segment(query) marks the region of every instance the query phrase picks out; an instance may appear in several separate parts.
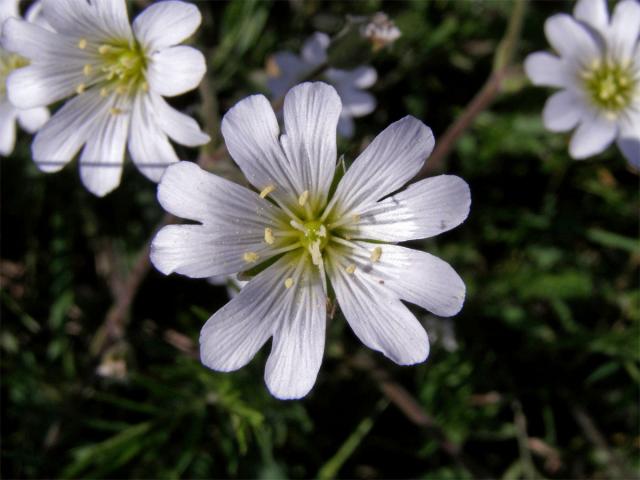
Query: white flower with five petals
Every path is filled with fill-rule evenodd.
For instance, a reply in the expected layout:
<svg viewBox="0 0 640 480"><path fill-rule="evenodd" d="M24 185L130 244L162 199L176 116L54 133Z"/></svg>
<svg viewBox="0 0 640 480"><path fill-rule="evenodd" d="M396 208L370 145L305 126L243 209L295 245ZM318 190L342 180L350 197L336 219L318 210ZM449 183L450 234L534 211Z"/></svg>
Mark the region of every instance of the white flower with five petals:
<svg viewBox="0 0 640 480"><path fill-rule="evenodd" d="M0 155L7 156L14 151L16 136L16 120L24 130L30 133L35 133L49 119L49 111L43 107L39 107L27 109L17 109L8 99L6 93L6 84L7 78L15 69L20 68L28 64L28 60L18 55L6 50L0 46ZM19 17L19 0L0 0L0 33L2 30L2 26L7 19L13 17ZM42 24L40 12L40 5L38 1L32 5L26 13L25 17L28 22Z"/></svg>
<svg viewBox="0 0 640 480"><path fill-rule="evenodd" d="M21 109L42 106L73 96L47 123L35 137L32 147L33 158L41 170L49 172L58 171L84 146L80 159L80 172L83 183L94 194L102 196L119 186L126 146L139 170L153 181L159 181L167 165L179 161L168 137L181 145L196 146L210 141L194 120L171 107L163 98L179 95L197 87L206 71L204 56L195 48L177 45L194 33L202 20L197 6L179 1L163 1L148 6L130 26L125 0L42 0L43 15L55 32L16 19L9 19L4 25L3 46L27 58L31 64L13 72L7 82L9 100Z"/></svg>
<svg viewBox="0 0 640 480"><path fill-rule="evenodd" d="M575 128L569 147L569 154L577 160L599 154L614 141L631 164L640 169L640 2L633 0L620 0L609 19L606 0L581 0L576 3L573 17L566 14L558 14L549 18L545 25L546 36L559 56L544 52L537 52L528 56L525 62L526 73L534 84L560 88L562 90L549 97L543 112L543 120L546 128L552 131L565 132Z"/></svg>
<svg viewBox="0 0 640 480"><path fill-rule="evenodd" d="M338 124L338 133L345 138L353 137L354 129L353 119L370 114L376 108L376 100L373 95L363 90L374 85L377 79L377 71L371 66L361 66L351 70L345 70L333 68L325 68L321 73L320 77L325 81L334 86L340 97L343 107ZM303 45L300 57L288 51L278 52L273 56L267 72L269 76L267 84L273 99L283 98L288 90L327 64L327 49L330 43L329 35L317 31Z"/></svg>
<svg viewBox="0 0 640 480"><path fill-rule="evenodd" d="M151 262L164 274L176 272L196 279L253 270L257 273L239 293L205 323L200 336L201 360L207 367L220 371L233 371L247 364L270 337L274 337L264 377L269 390L278 398L298 398L307 394L315 382L323 356L328 295L333 291L343 314L360 341L403 366L425 361L430 349L425 329L400 299L416 304L440 316L452 316L460 310L465 296L465 284L447 263L429 254L394 243L432 237L459 225L468 215L471 200L467 183L455 176L443 175L419 181L399 191L419 170L435 145L431 130L410 115L388 126L360 155L336 185L336 130L342 102L334 88L321 82L300 84L289 91L284 100L284 129L281 133L274 111L265 96L251 96L239 102L223 118L222 131L229 152L258 193L206 172L193 163L183 162L168 168L158 188L158 200L167 211L199 224L165 226L152 241Z"/></svg>

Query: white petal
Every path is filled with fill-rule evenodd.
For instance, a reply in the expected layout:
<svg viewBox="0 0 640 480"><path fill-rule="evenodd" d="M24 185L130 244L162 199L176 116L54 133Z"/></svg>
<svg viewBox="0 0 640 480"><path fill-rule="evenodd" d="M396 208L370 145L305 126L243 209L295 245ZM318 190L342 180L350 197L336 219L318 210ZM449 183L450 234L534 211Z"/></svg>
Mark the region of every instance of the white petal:
<svg viewBox="0 0 640 480"><path fill-rule="evenodd" d="M586 23L598 31L603 32L608 28L609 18L606 0L579 0L574 7L574 17L577 19Z"/></svg>
<svg viewBox="0 0 640 480"><path fill-rule="evenodd" d="M264 227L277 222L281 215L280 210L250 190L204 170L194 163L184 161L168 167L158 187L158 200L165 210L179 217L200 222L208 226L210 230L224 226L236 230L240 229L251 231L256 230L252 225L257 225L260 235L264 235ZM239 228L232 228L231 224L237 225ZM219 206L225 204L225 209Z"/></svg>
<svg viewBox="0 0 640 480"><path fill-rule="evenodd" d="M616 137L618 128L615 122L597 114L593 114L590 116L584 117L572 136L569 147L569 154L575 159L583 159L600 153L608 147Z"/></svg>
<svg viewBox="0 0 640 480"><path fill-rule="evenodd" d="M378 282L358 268L353 274L348 274L343 267L330 264L328 271L338 302L347 321L358 338L368 347L381 352L399 365L409 365L425 361L429 352L429 342L425 330L415 317L390 289Z"/></svg>
<svg viewBox="0 0 640 480"><path fill-rule="evenodd" d="M290 319L294 292L284 287L284 280L292 275L295 265L291 265L290 258L285 256L251 280L233 299L211 317L204 326L200 335L200 354L202 363L209 368L220 371L231 371L239 369L248 363L271 336L281 323Z"/></svg>
<svg viewBox="0 0 640 480"><path fill-rule="evenodd" d="M594 39L589 33L585 27L579 23L572 17L566 14L557 14L547 19L545 23L545 29L546 35L550 43L553 47L562 57L566 57L575 63L587 64L600 56L600 51Z"/></svg>
<svg viewBox="0 0 640 480"><path fill-rule="evenodd" d="M546 102L543 112L543 119L544 125L548 130L556 132L564 132L573 129L587 112L583 99L578 96L575 92L568 90L563 90L552 95Z"/></svg>
<svg viewBox="0 0 640 480"><path fill-rule="evenodd" d="M204 226L190 225L165 227L154 239L151 250L151 259L157 269L166 274L176 272L192 277L204 277L236 273L251 267L244 259L245 252L255 252L265 261L269 256L270 246L264 242L264 232L267 227L280 226L279 211L272 204L245 188L209 173L190 162L181 162L168 168L158 188L158 200L167 211L181 217L202 222Z"/></svg>
<svg viewBox="0 0 640 480"><path fill-rule="evenodd" d="M353 117L359 117L367 115L374 111L376 106L376 100L374 96L369 93L352 89L339 90L340 96L344 105L343 110L343 114L346 113Z"/></svg>
<svg viewBox="0 0 640 480"><path fill-rule="evenodd" d="M259 191L269 186L275 186L276 190L271 195L293 203L297 200L296 189L292 182L292 175L279 141L279 129L278 122L269 101L263 95L254 95L243 99L227 112L222 121L221 129L228 151L250 183Z"/></svg>
<svg viewBox="0 0 640 480"><path fill-rule="evenodd" d="M640 37L640 3L635 0L624 0L617 3L612 15L610 31L610 43L609 47L615 52L617 59L625 61L631 59L639 47Z"/></svg>
<svg viewBox="0 0 640 480"><path fill-rule="evenodd" d="M3 22L7 19L11 17L19 17L19 7L18 9L19 0L0 0L0 29Z"/></svg>
<svg viewBox="0 0 640 480"><path fill-rule="evenodd" d="M252 229L238 234L228 229L233 225L229 222L226 230L214 231L201 225L172 225L162 228L154 238L151 247L150 259L156 269L167 275L175 272L193 278L205 278L216 275L229 275L252 267L242 259L245 252L258 251L265 250L263 246L263 228L258 236Z"/></svg>
<svg viewBox="0 0 640 480"><path fill-rule="evenodd" d="M324 74L326 78L340 90L340 87L356 88L363 89L371 87L377 80L377 71L372 67L366 66L362 66L352 70L343 70L330 68Z"/></svg>
<svg viewBox="0 0 640 480"><path fill-rule="evenodd" d="M136 38L145 46L152 49L160 49L179 44L193 34L199 26L202 19L199 9L193 4L177 1L165 1L152 4L135 18L133 27Z"/></svg>
<svg viewBox="0 0 640 480"><path fill-rule="evenodd" d="M48 30L42 27L17 18L10 18L2 25L2 44L5 49L18 54L33 61L47 61L52 62L57 59L62 58L73 60L87 58L87 53L79 49L74 41L64 36Z"/></svg>
<svg viewBox="0 0 640 480"><path fill-rule="evenodd" d="M274 333L272 349L265 368L265 381L271 393L276 397L282 399L296 399L305 396L314 385L321 365L324 351L326 314L326 297L318 270L309 265L295 281L291 288L283 290L283 284L273 286L281 293L281 298L275 301L281 304L281 321Z"/></svg>
<svg viewBox="0 0 640 480"><path fill-rule="evenodd" d="M466 182L457 176L441 175L416 182L403 191L373 205L359 214L358 230L355 235L359 238L393 242L400 242L431 237L454 228L463 222L468 216L471 201L469 188Z"/></svg>
<svg viewBox="0 0 640 480"><path fill-rule="evenodd" d="M333 200L336 204L339 215L358 207L365 208L367 203L372 203L397 190L417 174L434 147L434 138L430 128L414 117L408 116L392 124L376 137L373 141L360 155L346 173L338 186Z"/></svg>
<svg viewBox="0 0 640 480"><path fill-rule="evenodd" d="M23 110L18 110L18 121L23 129L32 134L39 130L48 120L50 116L49 109L42 107Z"/></svg>
<svg viewBox="0 0 640 480"><path fill-rule="evenodd" d="M188 146L193 147L205 144L210 141L210 137L202 131L194 119L178 111L168 104L161 96L151 93L150 95L154 110L156 111L158 123L164 133L177 143Z"/></svg>
<svg viewBox="0 0 640 480"><path fill-rule="evenodd" d="M76 86L84 80L81 70L71 70L63 65L38 65L34 64L29 66L15 70L9 76L7 80L7 94L11 102L18 108L27 109L45 106L56 102L74 94Z"/></svg>
<svg viewBox="0 0 640 480"><path fill-rule="evenodd" d="M37 134L32 145L32 153L34 160L40 169L47 172L53 172L59 170L72 159L87 140L97 121L102 117L108 114L109 104L96 92L91 90L68 101L45 125Z"/></svg>
<svg viewBox="0 0 640 480"><path fill-rule="evenodd" d="M363 249L353 253L357 270L361 270L361 275L370 277L371 282L380 284L381 281L400 298L420 306L439 316L453 316L459 312L464 302L466 289L463 281L451 266L444 261L428 253L413 249L394 245L384 245L361 242L357 242ZM370 253L376 248L380 248L381 255L377 262L371 262Z"/></svg>
<svg viewBox="0 0 640 480"><path fill-rule="evenodd" d="M9 102L7 100L0 102L0 155L7 156L13 152L15 146L16 134L16 127L15 123L17 112L14 106Z"/></svg>
<svg viewBox="0 0 640 480"><path fill-rule="evenodd" d="M298 187L298 196L305 190L310 192L310 201L313 208L324 205L333 177L337 160L336 147L336 129L341 110L340 98L334 88L324 83L317 82L300 84L289 91L284 102L284 121L286 133L281 136L280 140L290 164L294 182Z"/></svg>
<svg viewBox="0 0 640 480"><path fill-rule="evenodd" d="M350 138L353 136L355 128L354 122L351 116L342 114L339 120L337 128L338 133L341 137L346 138Z"/></svg>
<svg viewBox="0 0 640 480"><path fill-rule="evenodd" d="M147 74L150 88L161 95L169 97L179 95L198 87L206 71L205 59L202 53L194 48L186 46L177 46L164 49L150 56Z"/></svg>
<svg viewBox="0 0 640 480"><path fill-rule="evenodd" d="M275 53L270 59L275 65L272 66L272 71L267 67L269 77L267 80L267 87L271 93L272 98L276 99L283 97L289 89L293 86L313 68L307 64L297 56L290 52L283 51Z"/></svg>
<svg viewBox="0 0 640 480"><path fill-rule="evenodd" d="M617 142L619 148L628 161L636 170L640 170L640 108L634 111L636 112L627 116L620 126L620 133Z"/></svg>
<svg viewBox="0 0 640 480"><path fill-rule="evenodd" d="M132 160L143 174L153 181L158 182L168 165L179 161L177 156L167 137L158 124L157 116L150 99L148 95L139 95L134 101L128 147Z"/></svg>
<svg viewBox="0 0 640 480"><path fill-rule="evenodd" d="M302 59L308 64L314 66L319 66L327 61L327 57L326 50L330 43L330 39L327 34L320 32L316 32L306 40L302 48L301 53Z"/></svg>
<svg viewBox="0 0 640 480"><path fill-rule="evenodd" d="M129 40L133 39L128 17L125 0L94 0L90 3L83 0L42 0L42 15L54 30L70 38L82 38L87 37L95 42L99 43L119 38Z"/></svg>
<svg viewBox="0 0 640 480"><path fill-rule="evenodd" d="M80 159L80 174L83 183L88 190L97 196L102 197L113 190L119 185L124 157L130 117L128 113L116 114L107 113L101 119L88 139Z"/></svg>
<svg viewBox="0 0 640 480"><path fill-rule="evenodd" d="M547 52L536 52L527 56L524 63L525 72L533 84L541 86L562 87L569 86L574 83L567 64L557 57Z"/></svg>

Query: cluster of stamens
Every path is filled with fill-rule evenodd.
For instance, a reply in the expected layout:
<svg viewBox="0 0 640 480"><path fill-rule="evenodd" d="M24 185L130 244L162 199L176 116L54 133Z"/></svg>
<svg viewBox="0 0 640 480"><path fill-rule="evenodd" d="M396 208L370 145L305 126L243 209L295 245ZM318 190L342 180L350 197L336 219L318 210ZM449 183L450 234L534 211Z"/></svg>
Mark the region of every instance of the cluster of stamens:
<svg viewBox="0 0 640 480"><path fill-rule="evenodd" d="M325 208L314 209L311 204L309 191L305 190L298 196L296 208L291 209L275 198L269 196L276 188L271 184L260 192L260 197L268 201L273 200L284 212L282 224L265 227L264 234L264 242L267 248L265 254L249 251L243 254L244 261L253 267L277 255L297 251L301 252L301 260L308 259L320 272L326 287L325 262L327 257L342 252L335 257L340 259L339 263L348 274L354 274L356 270L356 264L351 262L343 263L347 257L344 253L345 249L351 251L364 248L351 241L357 229L357 224L360 219L358 215L352 215L339 219L332 218L330 211ZM382 248L378 246L368 253L371 262L375 263L380 261L382 254ZM294 278L289 277L284 280L284 286L289 290L295 283Z"/></svg>
<svg viewBox="0 0 640 480"><path fill-rule="evenodd" d="M29 65L30 61L21 56L16 54L10 54L0 49L0 98L4 98L6 95L6 78L15 70Z"/></svg>
<svg viewBox="0 0 640 480"><path fill-rule="evenodd" d="M615 117L632 103L634 96L638 94L639 79L635 78L631 65L623 65L610 59L605 60L596 60L587 68L581 74L585 88L592 102L598 107L605 110L608 115Z"/></svg>
<svg viewBox="0 0 640 480"><path fill-rule="evenodd" d="M147 59L145 53L139 44L124 41L96 46L89 43L85 38L81 38L77 45L79 49L93 54L93 61L84 65L82 72L85 80L76 86L76 94L81 95L88 87L99 86L101 97L106 97L112 94L123 96L131 95L141 90L147 92L149 87L146 78ZM114 107L111 113L117 114L122 112Z"/></svg>

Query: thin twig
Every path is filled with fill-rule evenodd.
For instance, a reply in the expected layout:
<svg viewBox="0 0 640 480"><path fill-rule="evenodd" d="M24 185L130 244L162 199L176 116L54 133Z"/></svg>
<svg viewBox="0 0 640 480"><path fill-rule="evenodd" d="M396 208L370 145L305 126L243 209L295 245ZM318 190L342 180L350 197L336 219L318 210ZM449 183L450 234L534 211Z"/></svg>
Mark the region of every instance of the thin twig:
<svg viewBox="0 0 640 480"><path fill-rule="evenodd" d="M527 420L520 401L516 399L512 403L512 407L514 414L514 424L516 432L516 437L518 444L520 457L522 464L524 477L528 480L533 480L539 477L535 467L529 446L529 437L527 431Z"/></svg>
<svg viewBox="0 0 640 480"><path fill-rule="evenodd" d="M423 408L413 396L401 385L395 381L387 371L377 365L370 355L365 352L350 360L353 367L367 372L375 382L380 390L405 416L409 421L422 428L437 441L442 451L450 457L458 467L465 469L477 478L489 478L491 475L466 456L459 445L450 440L445 432L437 423Z"/></svg>

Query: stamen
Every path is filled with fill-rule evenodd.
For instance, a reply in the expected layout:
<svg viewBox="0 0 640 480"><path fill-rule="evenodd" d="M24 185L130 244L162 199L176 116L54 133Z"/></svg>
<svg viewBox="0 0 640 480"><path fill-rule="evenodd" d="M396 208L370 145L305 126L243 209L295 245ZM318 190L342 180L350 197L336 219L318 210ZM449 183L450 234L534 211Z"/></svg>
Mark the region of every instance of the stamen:
<svg viewBox="0 0 640 480"><path fill-rule="evenodd" d="M111 46L104 44L98 48L98 52L102 55L104 55L108 53L111 49Z"/></svg>
<svg viewBox="0 0 640 480"><path fill-rule="evenodd" d="M259 196L264 199L265 198L276 189L274 185L269 185L263 189L260 193Z"/></svg>
<svg viewBox="0 0 640 480"><path fill-rule="evenodd" d="M306 234L307 232L307 230L304 225L301 224L294 220L292 220L289 222L292 227L301 232Z"/></svg>
<svg viewBox="0 0 640 480"><path fill-rule="evenodd" d="M309 195L309 191L307 190L306 190L299 196L298 201L298 203L301 207L305 205L308 199Z"/></svg>
<svg viewBox="0 0 640 480"><path fill-rule="evenodd" d="M86 39L84 38L80 38L80 39L78 42L78 48L82 49L83 50L86 48L88 43Z"/></svg>
<svg viewBox="0 0 640 480"><path fill-rule="evenodd" d="M256 252L252 252L251 251L243 253L243 257L244 261L248 263L253 263L257 261L260 257L259 256Z"/></svg>
<svg viewBox="0 0 640 480"><path fill-rule="evenodd" d="M326 238L327 236L327 230L324 224L322 224L319 229L318 234L319 237Z"/></svg>
<svg viewBox="0 0 640 480"><path fill-rule="evenodd" d="M76 89L75 90L78 95L80 95L83 93L84 93L86 87L85 84L81 83L76 87Z"/></svg>
<svg viewBox="0 0 640 480"><path fill-rule="evenodd" d="M375 247L371 254L371 261L375 263L379 262L380 259L382 254L382 250L381 247Z"/></svg>
<svg viewBox="0 0 640 480"><path fill-rule="evenodd" d="M107 97L109 93L108 89L106 87L102 87L100 91L100 96L103 97Z"/></svg>
<svg viewBox="0 0 640 480"><path fill-rule="evenodd" d="M294 284L294 280L290 277L284 281L285 288L290 289Z"/></svg>
<svg viewBox="0 0 640 480"><path fill-rule="evenodd" d="M316 240L310 244L308 248L311 255L313 265L319 266L322 262L322 256L320 248L321 243L320 240Z"/></svg>
<svg viewBox="0 0 640 480"><path fill-rule="evenodd" d="M92 74L93 68L91 64L85 64L83 68L83 72L84 76L88 76Z"/></svg>
<svg viewBox="0 0 640 480"><path fill-rule="evenodd" d="M350 275L355 273L356 269L356 265L355 264L351 264L344 270Z"/></svg>
<svg viewBox="0 0 640 480"><path fill-rule="evenodd" d="M275 241L273 233L273 230L270 228L265 228L264 235L264 239L267 244L272 245L273 245Z"/></svg>
<svg viewBox="0 0 640 480"><path fill-rule="evenodd" d="M148 92L149 90L149 86L148 82L144 81L141 86L141 87L144 92Z"/></svg>

